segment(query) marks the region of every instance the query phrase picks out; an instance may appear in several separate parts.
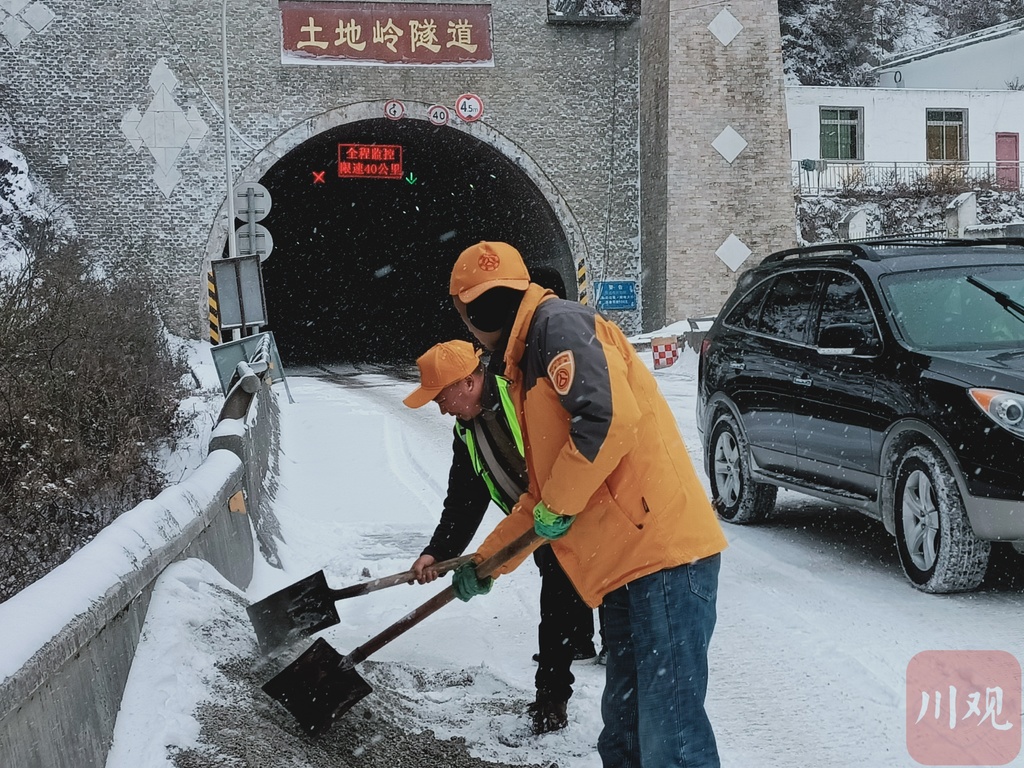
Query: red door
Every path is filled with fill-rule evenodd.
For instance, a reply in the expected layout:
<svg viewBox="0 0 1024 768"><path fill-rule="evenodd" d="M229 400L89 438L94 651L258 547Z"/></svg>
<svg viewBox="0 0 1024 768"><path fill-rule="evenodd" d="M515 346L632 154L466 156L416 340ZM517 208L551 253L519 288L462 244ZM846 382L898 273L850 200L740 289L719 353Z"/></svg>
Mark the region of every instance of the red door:
<svg viewBox="0 0 1024 768"><path fill-rule="evenodd" d="M1016 191L1020 189L1019 138L1019 133L996 133L996 184L999 189L1006 191Z"/></svg>

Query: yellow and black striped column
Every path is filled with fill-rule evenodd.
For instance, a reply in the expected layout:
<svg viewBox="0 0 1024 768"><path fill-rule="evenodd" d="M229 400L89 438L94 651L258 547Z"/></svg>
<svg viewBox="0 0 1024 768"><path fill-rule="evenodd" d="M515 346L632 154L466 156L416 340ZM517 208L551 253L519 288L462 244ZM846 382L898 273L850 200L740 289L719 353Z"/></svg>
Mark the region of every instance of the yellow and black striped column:
<svg viewBox="0 0 1024 768"><path fill-rule="evenodd" d="M208 295L209 317L209 334L211 343L216 345L221 342L219 318L219 309L217 295L216 285L213 272L211 270L208 274Z"/></svg>
<svg viewBox="0 0 1024 768"><path fill-rule="evenodd" d="M589 304L589 299L588 284L586 270L586 266L584 260L580 259L577 264L577 270L578 298L579 303L586 305Z"/></svg>

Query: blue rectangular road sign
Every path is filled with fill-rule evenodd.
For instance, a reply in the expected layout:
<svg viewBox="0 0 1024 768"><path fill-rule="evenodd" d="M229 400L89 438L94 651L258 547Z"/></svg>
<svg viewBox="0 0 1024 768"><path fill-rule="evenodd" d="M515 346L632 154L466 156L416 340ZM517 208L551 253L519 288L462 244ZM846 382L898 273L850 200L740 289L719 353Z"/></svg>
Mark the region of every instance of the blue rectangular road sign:
<svg viewBox="0 0 1024 768"><path fill-rule="evenodd" d="M637 309L636 286L636 281L596 281L595 286L598 309L615 310L633 310Z"/></svg>

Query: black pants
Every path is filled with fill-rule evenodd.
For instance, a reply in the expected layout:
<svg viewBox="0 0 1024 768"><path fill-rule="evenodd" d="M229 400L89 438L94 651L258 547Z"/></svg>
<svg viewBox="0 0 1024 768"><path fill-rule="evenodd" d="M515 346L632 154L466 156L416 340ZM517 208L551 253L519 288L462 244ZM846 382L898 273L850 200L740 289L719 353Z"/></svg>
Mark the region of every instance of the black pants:
<svg viewBox="0 0 1024 768"><path fill-rule="evenodd" d="M538 632L540 659L535 679L538 700L567 701L572 694L572 685L575 679L570 670L573 655L578 650L592 650L594 629L593 610L584 603L561 567L548 544L534 551L534 558L541 575L540 613L541 617Z"/></svg>

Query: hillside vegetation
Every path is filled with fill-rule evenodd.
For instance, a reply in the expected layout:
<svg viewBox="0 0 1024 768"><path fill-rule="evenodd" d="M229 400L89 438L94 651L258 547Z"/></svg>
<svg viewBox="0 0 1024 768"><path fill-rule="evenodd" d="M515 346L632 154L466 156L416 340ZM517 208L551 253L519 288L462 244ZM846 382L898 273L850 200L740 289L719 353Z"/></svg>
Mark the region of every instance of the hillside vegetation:
<svg viewBox="0 0 1024 768"><path fill-rule="evenodd" d="M789 84L845 86L871 85L873 80L868 71L886 55L903 52L972 32L1024 16L1024 0L778 0L786 77Z"/></svg>
<svg viewBox="0 0 1024 768"><path fill-rule="evenodd" d="M162 489L164 481L156 467L156 450L171 443L178 432L177 410L188 381L186 364L172 354L160 318L151 301L152 287L139 277L98 270L85 245L75 237L65 217L49 213L21 155L0 142L0 557L0 602L60 564L122 512Z"/></svg>

